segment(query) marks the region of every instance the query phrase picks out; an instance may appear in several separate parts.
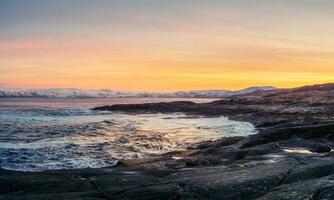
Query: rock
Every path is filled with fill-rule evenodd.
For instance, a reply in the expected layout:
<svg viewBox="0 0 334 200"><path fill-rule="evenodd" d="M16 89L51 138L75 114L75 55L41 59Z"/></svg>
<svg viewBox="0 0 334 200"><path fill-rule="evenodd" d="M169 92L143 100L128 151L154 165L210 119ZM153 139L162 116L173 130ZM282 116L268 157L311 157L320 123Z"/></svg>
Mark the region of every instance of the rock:
<svg viewBox="0 0 334 200"><path fill-rule="evenodd" d="M295 138L312 139L325 138L323 139L334 140L334 123L321 123L323 124L309 125L301 125L290 127L285 127L273 128L267 129L258 134L252 136L240 142L239 144L241 148L245 148L273 142L286 140Z"/></svg>
<svg viewBox="0 0 334 200"><path fill-rule="evenodd" d="M242 140L243 139L245 139L245 137L240 136L236 136L234 137L227 137L220 139L219 139L215 141L206 141L194 144L191 144L193 145L187 147L187 149L203 149L211 147L220 147L229 146L234 144Z"/></svg>
<svg viewBox="0 0 334 200"><path fill-rule="evenodd" d="M183 160L185 163L186 167L191 167L198 166L198 163L194 160L190 158L184 158Z"/></svg>
<svg viewBox="0 0 334 200"><path fill-rule="evenodd" d="M320 145L316 146L313 150L313 152L320 153L327 153L331 151L331 148L329 146L325 145Z"/></svg>
<svg viewBox="0 0 334 200"><path fill-rule="evenodd" d="M328 200L333 199L334 195L334 185L333 180L334 176L323 177L323 178L297 182L290 184L283 185L270 192L266 194L260 198L257 199L261 200L302 200L309 199Z"/></svg>

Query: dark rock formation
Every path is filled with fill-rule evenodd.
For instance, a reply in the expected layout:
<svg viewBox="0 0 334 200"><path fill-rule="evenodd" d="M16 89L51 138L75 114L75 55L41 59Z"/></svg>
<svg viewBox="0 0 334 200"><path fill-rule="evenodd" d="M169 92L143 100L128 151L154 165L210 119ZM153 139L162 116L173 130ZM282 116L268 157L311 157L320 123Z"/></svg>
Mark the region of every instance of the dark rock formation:
<svg viewBox="0 0 334 200"><path fill-rule="evenodd" d="M144 104L118 105L106 106L94 108L96 110L101 110L115 112L142 113L175 113L180 112L192 115L215 116L219 116L223 115L235 120L253 122L258 128L265 127L271 127L275 125L290 124L294 125L295 123L304 124L308 124L327 121L334 120L334 84L320 85L310 86L293 89L287 89L263 92L259 92L243 95L233 96L223 100L216 101L209 103L204 103L198 104L191 102L152 103Z"/></svg>

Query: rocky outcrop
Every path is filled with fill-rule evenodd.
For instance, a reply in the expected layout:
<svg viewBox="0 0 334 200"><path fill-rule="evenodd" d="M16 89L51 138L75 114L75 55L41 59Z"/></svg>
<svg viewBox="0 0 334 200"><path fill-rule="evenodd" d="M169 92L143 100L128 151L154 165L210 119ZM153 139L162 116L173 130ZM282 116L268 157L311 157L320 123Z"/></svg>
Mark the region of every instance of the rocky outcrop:
<svg viewBox="0 0 334 200"><path fill-rule="evenodd" d="M334 83L320 86L319 85L287 90L263 91L254 93L234 96L221 100L208 103L177 102L165 103L158 103L123 105L117 105L105 106L94 108L94 110L99 110L115 112L148 113L173 113L180 112L192 115L215 116L226 116L235 120L252 122L258 127L270 127L275 125L290 124L308 124L327 121L328 120L334 120Z"/></svg>

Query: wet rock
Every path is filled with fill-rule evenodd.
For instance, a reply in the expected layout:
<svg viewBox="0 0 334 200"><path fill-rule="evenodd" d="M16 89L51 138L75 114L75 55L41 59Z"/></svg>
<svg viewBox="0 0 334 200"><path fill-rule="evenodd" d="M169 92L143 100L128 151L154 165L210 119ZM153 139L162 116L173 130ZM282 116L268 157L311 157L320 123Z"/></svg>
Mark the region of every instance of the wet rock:
<svg viewBox="0 0 334 200"><path fill-rule="evenodd" d="M332 175L326 177L304 181L297 182L290 184L286 184L276 188L270 192L266 194L260 198L257 199L261 200L303 200L307 199L314 200L312 199L323 200L327 200L332 199L334 192L334 176Z"/></svg>
<svg viewBox="0 0 334 200"><path fill-rule="evenodd" d="M312 139L316 139L321 138L330 140L334 140L334 123L322 123L324 124L310 125L302 125L291 127L277 128L273 128L265 130L258 134L251 136L245 140L241 141L239 144L241 148L245 148L273 142L287 140L295 138Z"/></svg>
<svg viewBox="0 0 334 200"><path fill-rule="evenodd" d="M194 160L190 158L184 158L183 161L185 162L185 166L187 167L191 167L198 166L198 163Z"/></svg>
<svg viewBox="0 0 334 200"><path fill-rule="evenodd" d="M312 151L314 152L321 153L327 153L331 151L331 148L329 146L325 145L320 145L316 146Z"/></svg>
<svg viewBox="0 0 334 200"><path fill-rule="evenodd" d="M203 149L211 147L212 148L216 147L220 147L229 146L235 144L243 139L245 139L246 138L241 136L238 136L234 137L228 137L224 138L214 141L208 141L202 142L195 144L191 144L193 145L186 147L189 149Z"/></svg>

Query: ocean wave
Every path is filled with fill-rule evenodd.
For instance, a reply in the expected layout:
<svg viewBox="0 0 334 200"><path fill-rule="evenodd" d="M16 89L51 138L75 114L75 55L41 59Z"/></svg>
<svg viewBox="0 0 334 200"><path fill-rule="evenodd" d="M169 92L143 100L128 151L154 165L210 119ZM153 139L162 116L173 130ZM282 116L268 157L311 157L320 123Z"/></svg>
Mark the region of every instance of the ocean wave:
<svg viewBox="0 0 334 200"><path fill-rule="evenodd" d="M181 114L149 114L131 115L119 113L110 113L94 111L86 108L64 108L42 107L26 108L20 106L16 108L0 107L0 164L2 168L27 171L38 171L54 169L62 169L96 167L105 167L114 165L118 159L138 158L185 148L188 144L209 140L215 140L223 137L241 135L247 135L257 132L250 123L232 121L224 117L208 118L188 116Z"/></svg>

